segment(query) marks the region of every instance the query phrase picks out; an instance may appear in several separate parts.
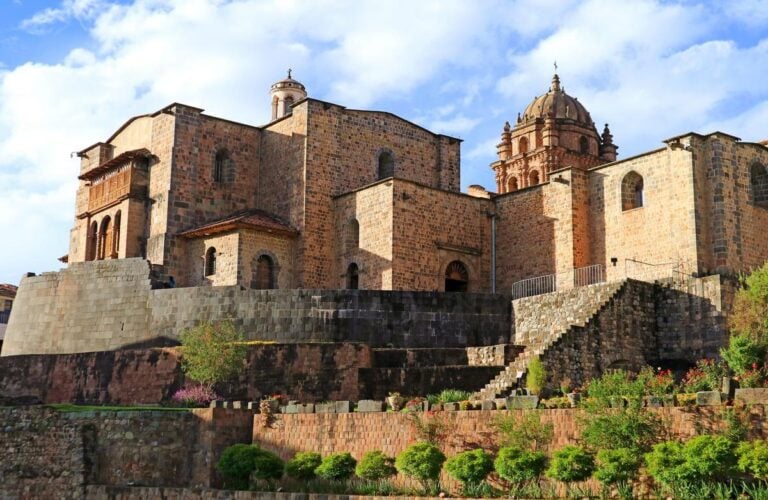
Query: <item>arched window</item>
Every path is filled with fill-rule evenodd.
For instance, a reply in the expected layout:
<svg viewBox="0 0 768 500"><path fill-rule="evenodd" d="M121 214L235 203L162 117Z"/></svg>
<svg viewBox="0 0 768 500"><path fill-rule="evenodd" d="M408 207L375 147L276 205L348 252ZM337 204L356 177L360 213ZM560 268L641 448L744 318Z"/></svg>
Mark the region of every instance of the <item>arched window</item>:
<svg viewBox="0 0 768 500"><path fill-rule="evenodd" d="M88 231L86 245L86 260L91 261L96 260L97 255L98 239L98 224L94 221L91 225Z"/></svg>
<svg viewBox="0 0 768 500"><path fill-rule="evenodd" d="M529 186L534 186L539 184L539 174L537 170L534 170L530 172L529 177Z"/></svg>
<svg viewBox="0 0 768 500"><path fill-rule="evenodd" d="M217 255L215 247L210 247L206 252L205 256L204 271L204 276L210 276L216 274L216 263Z"/></svg>
<svg viewBox="0 0 768 500"><path fill-rule="evenodd" d="M275 265L273 259L264 253L257 258L254 268L253 266L251 288L258 289L275 289Z"/></svg>
<svg viewBox="0 0 768 500"><path fill-rule="evenodd" d="M588 139L584 136L581 136L579 141L580 151L583 154L588 154L589 152L589 143Z"/></svg>
<svg viewBox="0 0 768 500"><path fill-rule="evenodd" d="M445 273L445 292L466 292L468 288L468 272L465 265L460 261L453 261L447 265Z"/></svg>
<svg viewBox="0 0 768 500"><path fill-rule="evenodd" d="M359 248L359 224L357 220L353 218L354 219L349 220L346 226L345 231L345 248L346 252L349 252L358 248Z"/></svg>
<svg viewBox="0 0 768 500"><path fill-rule="evenodd" d="M120 236L121 226L121 211L117 211L115 215L114 221L113 240L113 253L116 258L119 253Z"/></svg>
<svg viewBox="0 0 768 500"><path fill-rule="evenodd" d="M380 154L378 160L378 178L379 180L395 176L394 175L394 161L393 157L391 153L385 151Z"/></svg>
<svg viewBox="0 0 768 500"><path fill-rule="evenodd" d="M230 161L228 151L221 149L216 152L214 163L213 180L220 183L229 182L229 171Z"/></svg>
<svg viewBox="0 0 768 500"><path fill-rule="evenodd" d="M508 183L507 190L509 192L516 191L518 188L518 182L517 177L512 176L508 179Z"/></svg>
<svg viewBox="0 0 768 500"><path fill-rule="evenodd" d="M754 163L750 169L750 183L752 199L754 204L764 206L768 206L768 172L765 166L759 163Z"/></svg>
<svg viewBox="0 0 768 500"><path fill-rule="evenodd" d="M97 260L103 260L107 258L112 258L112 228L110 216L105 216L101 223L98 236L98 243Z"/></svg>
<svg viewBox="0 0 768 500"><path fill-rule="evenodd" d="M355 263L350 263L347 269L346 277L347 283L347 289L359 289L359 266Z"/></svg>
<svg viewBox="0 0 768 500"><path fill-rule="evenodd" d="M528 149L528 141L526 137L522 137L519 139L518 146L518 150L519 154L526 153L527 153Z"/></svg>
<svg viewBox="0 0 768 500"><path fill-rule="evenodd" d="M629 210L642 207L644 203L643 186L643 178L637 173L633 171L625 175L621 184L621 195L622 211Z"/></svg>
<svg viewBox="0 0 768 500"><path fill-rule="evenodd" d="M292 114L292 109L291 107L294 102L294 98L291 96L287 96L284 100L284 115L288 115Z"/></svg>

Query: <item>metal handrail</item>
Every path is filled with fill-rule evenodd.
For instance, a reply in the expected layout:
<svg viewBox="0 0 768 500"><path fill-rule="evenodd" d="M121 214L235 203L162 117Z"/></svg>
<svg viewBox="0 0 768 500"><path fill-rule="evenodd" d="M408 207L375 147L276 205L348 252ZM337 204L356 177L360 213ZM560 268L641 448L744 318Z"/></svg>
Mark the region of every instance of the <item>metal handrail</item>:
<svg viewBox="0 0 768 500"><path fill-rule="evenodd" d="M520 298L550 293L558 290L558 282L571 285L564 288L578 287L605 282L605 273L604 266L600 264L596 264L563 272L539 276L518 281L512 285L512 294L513 300ZM558 280L558 277L568 276L572 277Z"/></svg>

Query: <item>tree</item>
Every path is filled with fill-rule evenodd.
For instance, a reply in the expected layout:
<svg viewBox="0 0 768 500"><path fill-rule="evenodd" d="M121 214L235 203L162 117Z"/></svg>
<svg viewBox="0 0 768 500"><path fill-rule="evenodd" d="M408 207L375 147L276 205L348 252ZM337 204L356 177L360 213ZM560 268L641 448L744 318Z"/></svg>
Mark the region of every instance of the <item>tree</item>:
<svg viewBox="0 0 768 500"><path fill-rule="evenodd" d="M500 440L502 446L514 447L523 450L538 450L546 446L551 442L553 435L554 427L552 423L541 423L540 416L540 412L534 410L524 412L518 420L516 411L515 414L501 415L494 418L492 424L502 436Z"/></svg>
<svg viewBox="0 0 768 500"><path fill-rule="evenodd" d="M182 367L185 373L195 380L209 387L216 383L228 380L240 373L244 367L247 355L247 349L243 342L243 334L237 330L231 322L226 321L214 324L207 322L186 330L181 334L182 352Z"/></svg>

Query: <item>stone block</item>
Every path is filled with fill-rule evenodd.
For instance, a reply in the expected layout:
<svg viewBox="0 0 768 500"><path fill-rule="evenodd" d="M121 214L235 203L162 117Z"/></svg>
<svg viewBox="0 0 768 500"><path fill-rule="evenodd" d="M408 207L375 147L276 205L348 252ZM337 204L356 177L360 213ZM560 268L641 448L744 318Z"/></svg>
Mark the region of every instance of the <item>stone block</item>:
<svg viewBox="0 0 768 500"><path fill-rule="evenodd" d="M699 406L718 406L722 404L721 392L717 391L701 391L696 393L696 404Z"/></svg>
<svg viewBox="0 0 768 500"><path fill-rule="evenodd" d="M283 414L295 414L300 413L299 410L300 405L296 404L293 404L289 403L289 404L281 408Z"/></svg>
<svg viewBox="0 0 768 500"><path fill-rule="evenodd" d="M511 396L506 399L506 409L534 409L538 407L538 403L539 399L538 396Z"/></svg>
<svg viewBox="0 0 768 500"><path fill-rule="evenodd" d="M497 398L493 400L495 405L496 409L505 409L506 407L506 398Z"/></svg>
<svg viewBox="0 0 768 500"><path fill-rule="evenodd" d="M299 409L298 413L314 413L315 411L315 404L311 403L307 403L309 404L303 404L297 405Z"/></svg>
<svg viewBox="0 0 768 500"><path fill-rule="evenodd" d="M459 409L459 403L451 402L447 403L443 403L443 409L446 411L458 411Z"/></svg>
<svg viewBox="0 0 768 500"><path fill-rule="evenodd" d="M336 413L336 407L334 401L329 403L320 403L315 405L315 413Z"/></svg>
<svg viewBox="0 0 768 500"><path fill-rule="evenodd" d="M215 401L211 401L209 407L212 408L225 408L225 403L224 401L216 400Z"/></svg>
<svg viewBox="0 0 768 500"><path fill-rule="evenodd" d="M496 403L492 400L484 400L480 402L480 409L483 410L492 410L496 409Z"/></svg>
<svg viewBox="0 0 768 500"><path fill-rule="evenodd" d="M338 413L350 413L351 411L351 402L349 401L337 401L333 403L335 407L335 412Z"/></svg>
<svg viewBox="0 0 768 500"><path fill-rule="evenodd" d="M376 400L359 400L357 406L357 412L382 412L384 408L384 402Z"/></svg>
<svg viewBox="0 0 768 500"><path fill-rule="evenodd" d="M768 388L740 388L735 390L734 400L739 403L746 404L768 404Z"/></svg>

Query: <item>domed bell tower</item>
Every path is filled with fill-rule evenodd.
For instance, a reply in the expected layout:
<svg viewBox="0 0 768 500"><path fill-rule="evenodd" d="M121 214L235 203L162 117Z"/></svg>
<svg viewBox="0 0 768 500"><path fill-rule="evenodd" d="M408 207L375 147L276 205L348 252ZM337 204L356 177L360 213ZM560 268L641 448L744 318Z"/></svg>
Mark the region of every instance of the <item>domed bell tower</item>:
<svg viewBox="0 0 768 500"><path fill-rule="evenodd" d="M274 83L271 87L270 92L272 112L272 121L276 120L292 113L291 105L307 97L307 93L303 84L302 84L291 77L292 70L288 68L287 78Z"/></svg>
<svg viewBox="0 0 768 500"><path fill-rule="evenodd" d="M588 111L577 99L567 94L561 84L559 76L554 74L549 91L541 96L535 97L522 114L518 113L514 128L506 121L497 150L498 160L491 165L496 175L497 193L505 193L532 186L548 181L551 172L566 167L572 167L584 170L608 162L615 161L618 147L612 142L612 136L607 124L600 136Z"/></svg>

